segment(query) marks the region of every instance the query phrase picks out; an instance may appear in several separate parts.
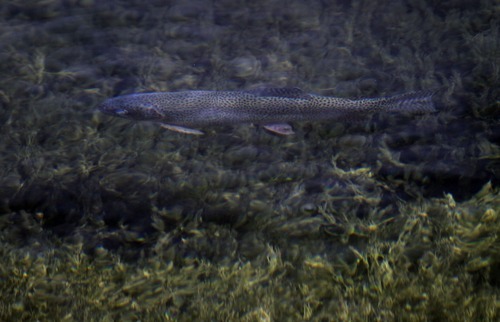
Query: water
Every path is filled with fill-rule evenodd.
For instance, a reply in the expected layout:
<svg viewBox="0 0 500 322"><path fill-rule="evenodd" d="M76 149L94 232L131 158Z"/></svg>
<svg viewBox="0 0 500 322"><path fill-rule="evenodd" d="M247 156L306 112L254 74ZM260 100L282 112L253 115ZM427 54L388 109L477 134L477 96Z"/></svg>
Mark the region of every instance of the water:
<svg viewBox="0 0 500 322"><path fill-rule="evenodd" d="M158 269L155 276L164 281L166 273L185 281L185 268L196 267L199 280L188 287L173 279L174 289L188 292L162 304L168 315L182 319L209 317L198 307L212 296L202 275L206 274L215 284L228 282L215 272L251 262L257 271L238 271L235 284L254 279L269 283L271 297L289 298L273 287L279 284L303 285L311 273L310 296L330 304L307 302L312 318L321 319L332 307L318 281L339 278L307 269L336 270L354 290L368 280L382 279L371 260L392 259L398 248L415 268L451 240L464 240L480 245L479 241L463 233L468 221L455 215L467 213L478 220L489 209L498 214L499 128L499 6L487 1L471 6L456 0L433 6L425 1L395 3L391 1L213 1L11 1L0 4L0 132L0 221L4 266L12 287L33 291L11 272L29 254L50 268L47 274L30 273L35 282L49 284L36 300L4 288L2 299L7 308L0 313L5 319L20 318L34 306L33 318L58 301L51 297L59 288L50 283L58 269L73 287L74 270L56 265L82 253L97 276L115 292L125 292L124 298L108 298L103 310L90 305L84 310L76 304L94 293L75 291L67 310L52 312L59 317L87 310L103 319L108 306L116 309L114 318L133 313L152 320L159 297L137 298L139 292L123 291L114 274L109 280L103 271L123 260L130 266L123 280L134 280L137 260L147 270L173 262L176 271ZM98 114L94 106L109 97L136 92L187 90L236 90L265 85L299 87L308 92L341 97L376 97L416 90L439 89L435 98L439 113L419 116L379 115L361 122L293 123L296 135L285 138L270 135L261 128L249 125L208 128L202 138L168 132L153 124L135 123ZM472 278L461 270L483 262L493 273L498 266L493 246L478 258L475 250L465 249L473 264L443 250L437 255L444 263L461 263L457 271L435 270L446 281L464 273L464 290ZM246 308L242 303L223 307L241 317L293 318L293 312L276 304L266 304L250 296ZM349 296L343 298L363 318L384 317L383 310L364 314ZM489 287L498 297L497 280L486 277L487 285L477 286L478 295ZM377 296L390 298L398 286L390 283ZM420 286L430 295L439 293L425 277ZM433 317L431 310L419 309L416 316ZM149 288L164 287L166 282L150 282ZM265 299L261 283L253 291ZM403 274L405 269L393 263L390 268ZM483 196L472 198L489 182ZM215 288L221 297L232 290ZM197 297L185 290L199 287ZM307 304L293 297L286 303ZM205 261L214 270L202 271ZM28 261L27 272L37 264Z"/></svg>

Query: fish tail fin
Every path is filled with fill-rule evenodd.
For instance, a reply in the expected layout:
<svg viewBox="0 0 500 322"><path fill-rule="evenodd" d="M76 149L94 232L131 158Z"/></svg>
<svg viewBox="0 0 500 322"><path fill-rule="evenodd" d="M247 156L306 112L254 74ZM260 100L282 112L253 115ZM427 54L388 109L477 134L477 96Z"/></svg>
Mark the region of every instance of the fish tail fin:
<svg viewBox="0 0 500 322"><path fill-rule="evenodd" d="M394 111L398 111L418 114L423 113L431 113L436 111L436 109L432 98L436 91L416 91L402 94L386 98L384 106L389 110Z"/></svg>

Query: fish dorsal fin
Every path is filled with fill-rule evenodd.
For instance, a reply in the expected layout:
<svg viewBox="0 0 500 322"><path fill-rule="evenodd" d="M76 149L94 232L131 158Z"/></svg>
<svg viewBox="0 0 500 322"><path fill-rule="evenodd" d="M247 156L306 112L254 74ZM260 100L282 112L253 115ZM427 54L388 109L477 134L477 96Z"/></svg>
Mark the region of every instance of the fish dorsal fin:
<svg viewBox="0 0 500 322"><path fill-rule="evenodd" d="M295 87L291 88L283 87L285 88L272 88L265 87L261 88L258 88L245 91L254 95L265 97L279 97L288 98L307 99L311 98L310 94L306 93L300 89Z"/></svg>

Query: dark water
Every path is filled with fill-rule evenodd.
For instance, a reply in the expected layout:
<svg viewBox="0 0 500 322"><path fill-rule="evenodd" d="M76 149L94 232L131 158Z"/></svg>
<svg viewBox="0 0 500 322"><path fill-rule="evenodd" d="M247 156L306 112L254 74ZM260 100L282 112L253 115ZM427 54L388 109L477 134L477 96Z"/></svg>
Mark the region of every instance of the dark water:
<svg viewBox="0 0 500 322"><path fill-rule="evenodd" d="M374 206L382 209L400 200L418 200L450 193L459 200L466 200L488 182L498 183L498 46L497 11L461 6L383 2L369 3L291 1L285 5L279 1L243 3L231 1L154 2L114 1L53 2L49 5L14 1L1 6L2 20L2 152L2 211L7 215L43 212L46 227L67 236L87 217L102 219L110 227L126 221L133 230L150 231L152 207L177 210L182 217L198 213L206 220L222 224L247 223L260 216L302 217L300 209L305 205L313 209L329 203L331 198L375 197L375 204L345 201L339 208L350 216L365 217ZM435 97L439 113L412 117L379 115L374 119L355 123L295 124L297 135L290 138L273 137L258 128L242 126L209 129L207 136L201 138L165 132L157 127L118 120L97 114L94 105L108 97L131 92L203 89L241 89L260 85L297 86L307 91L339 97L373 97L423 89L440 89ZM370 173L369 184L359 183L359 191L350 187L353 178L337 178L337 166L342 172L365 167ZM251 203L265 203L268 213L251 210Z"/></svg>
<svg viewBox="0 0 500 322"><path fill-rule="evenodd" d="M406 212L449 194L458 202L467 202L488 182L498 187L500 167L499 81L500 51L499 6L493 2L446 1L438 4L428 1L83 1L8 1L0 3L0 152L0 212L3 244L8 248L30 253L42 252L62 244L83 243L84 252L91 256L104 248L127 260L158 256L182 266L187 257L221 264L258 259L269 245L279 249L285 261L319 254L331 260L344 256L350 261L349 247L366 248L366 238L347 233L348 228L401 219ZM436 89L435 102L439 112L427 116L381 115L360 122L294 123L295 136L284 138L268 134L259 127L243 125L205 129L208 135L197 137L168 132L152 124L141 124L100 115L94 107L108 97L135 92L206 89L233 90L269 85L299 87L308 92L341 97L375 97L417 90ZM383 242L398 239L399 226L394 226ZM337 242L344 237L355 236L351 244Z"/></svg>
<svg viewBox="0 0 500 322"><path fill-rule="evenodd" d="M2 209L6 214L43 212L46 226L65 236L85 217L100 218L110 227L126 221L134 229L149 231L152 207L176 209L184 216L199 213L210 222L236 224L248 216L271 216L278 213L286 218L299 216L303 204L316 209L333 198L372 195L377 199L376 206L383 208L400 200L416 200L451 193L460 200L470 198L485 182L498 180L498 84L498 30L492 27L497 12L457 6L383 2L372 3L280 2L162 2L107 1L53 2L49 5L14 1L2 6L2 127L3 173ZM296 124L297 135L289 139L270 136L259 129L246 126L209 129L209 135L201 138L168 133L154 126L134 124L96 114L95 104L108 97L131 92L203 89L240 89L259 85L296 86L310 92L343 97L373 97L421 89L441 89L436 96L437 114L407 117L379 115L374 119L355 123ZM340 180L335 176L336 166L343 171L363 167L371 171L370 185L360 184L361 192L349 188L352 179ZM351 216L365 217L372 204L347 202L340 208ZM266 203L269 213L264 215L250 210L252 202ZM466 24L452 20L458 16L467 16Z"/></svg>

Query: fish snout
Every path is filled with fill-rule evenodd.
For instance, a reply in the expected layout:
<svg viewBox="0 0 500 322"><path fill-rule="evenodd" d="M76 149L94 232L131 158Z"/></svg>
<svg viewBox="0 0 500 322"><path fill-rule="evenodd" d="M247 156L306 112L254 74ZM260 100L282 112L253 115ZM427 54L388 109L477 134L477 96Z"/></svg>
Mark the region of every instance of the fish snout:
<svg viewBox="0 0 500 322"><path fill-rule="evenodd" d="M100 111L105 114L121 117L134 120L154 120L160 118L161 114L150 104L143 100L139 100L134 97L121 96L121 97L112 98L105 101L98 105L97 108Z"/></svg>
<svg viewBox="0 0 500 322"><path fill-rule="evenodd" d="M109 99L101 103L97 106L97 108L100 112L111 115L116 115L118 111L117 107L110 101L113 101Z"/></svg>

